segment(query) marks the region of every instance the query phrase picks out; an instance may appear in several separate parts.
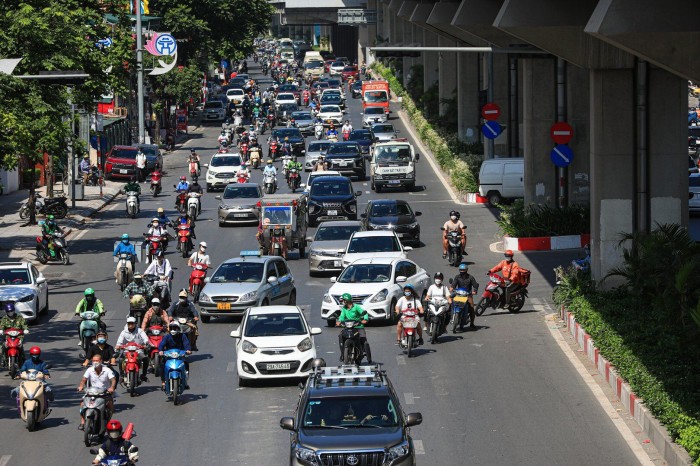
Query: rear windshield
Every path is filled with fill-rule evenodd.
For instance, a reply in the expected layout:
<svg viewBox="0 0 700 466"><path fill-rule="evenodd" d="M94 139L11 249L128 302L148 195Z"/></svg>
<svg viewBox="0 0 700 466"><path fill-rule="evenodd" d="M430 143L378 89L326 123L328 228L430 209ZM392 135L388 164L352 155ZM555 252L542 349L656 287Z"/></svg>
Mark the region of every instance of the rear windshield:
<svg viewBox="0 0 700 466"><path fill-rule="evenodd" d="M364 111L365 114L370 115L383 115L385 111L383 107L367 107Z"/></svg>
<svg viewBox="0 0 700 466"><path fill-rule="evenodd" d="M235 199L256 198L260 197L260 195L257 188L253 186L228 186L223 195L223 199Z"/></svg>
<svg viewBox="0 0 700 466"><path fill-rule="evenodd" d="M223 103L220 101L211 101L205 103L205 109L214 109L223 108Z"/></svg>
<svg viewBox="0 0 700 466"><path fill-rule="evenodd" d="M369 236L367 237L356 237L351 240L348 247L348 253L360 253L383 252L400 252L401 248L396 237L394 236Z"/></svg>
<svg viewBox="0 0 700 466"><path fill-rule="evenodd" d="M381 90L379 91L366 91L363 99L367 102L372 102L377 103L388 102L388 97L386 91Z"/></svg>
<svg viewBox="0 0 700 466"><path fill-rule="evenodd" d="M367 130L356 130L351 132L349 139L352 141L362 141L371 139L371 135L369 131Z"/></svg>
<svg viewBox="0 0 700 466"><path fill-rule="evenodd" d="M342 154L356 154L359 152L357 146L353 144L331 144L327 151L327 155Z"/></svg>
<svg viewBox="0 0 700 466"><path fill-rule="evenodd" d="M316 180L312 183L311 190L311 196L336 196L351 195L351 184L346 181L330 181Z"/></svg>
<svg viewBox="0 0 700 466"><path fill-rule="evenodd" d="M393 126L391 125L375 125L372 127L372 131L379 133L384 133L393 132L394 130Z"/></svg>
<svg viewBox="0 0 700 466"><path fill-rule="evenodd" d="M311 142L308 148L308 152L319 152L325 150L330 146L330 142Z"/></svg>
<svg viewBox="0 0 700 466"><path fill-rule="evenodd" d="M323 67L323 62L319 61L310 61L305 65L305 69L313 69Z"/></svg>
<svg viewBox="0 0 700 466"><path fill-rule="evenodd" d="M334 225L322 226L318 228L315 238L315 241L329 241L348 240L353 233L360 230L361 226L359 225L347 225L343 226L339 225Z"/></svg>

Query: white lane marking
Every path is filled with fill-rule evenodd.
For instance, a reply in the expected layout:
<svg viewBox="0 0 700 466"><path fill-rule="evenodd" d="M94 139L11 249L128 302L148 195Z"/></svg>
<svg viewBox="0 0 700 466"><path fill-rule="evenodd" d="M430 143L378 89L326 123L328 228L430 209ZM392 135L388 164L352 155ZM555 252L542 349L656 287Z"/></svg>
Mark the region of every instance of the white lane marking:
<svg viewBox="0 0 700 466"><path fill-rule="evenodd" d="M425 452L422 440L418 440L414 439L413 444L414 442L414 447L416 455L423 455L426 453Z"/></svg>
<svg viewBox="0 0 700 466"><path fill-rule="evenodd" d="M470 345L478 348L480 348L484 345L480 343L473 343Z"/></svg>
<svg viewBox="0 0 700 466"><path fill-rule="evenodd" d="M404 393L405 403L408 405L413 405L416 397L414 397L413 393Z"/></svg>
<svg viewBox="0 0 700 466"><path fill-rule="evenodd" d="M333 351L327 351L326 354L335 354L335 352Z"/></svg>
<svg viewBox="0 0 700 466"><path fill-rule="evenodd" d="M4 455L0 457L0 466L6 466L8 465L10 460L12 457L12 455Z"/></svg>
<svg viewBox="0 0 700 466"><path fill-rule="evenodd" d="M540 312L545 312L545 306L540 304L532 304L533 311L534 310Z"/></svg>
<svg viewBox="0 0 700 466"><path fill-rule="evenodd" d="M400 356L396 356L397 361L397 365L406 365L406 360L405 356L401 355Z"/></svg>
<svg viewBox="0 0 700 466"><path fill-rule="evenodd" d="M90 230L88 229L81 229L76 236L72 238L72 241L74 241L78 240L84 236Z"/></svg>
<svg viewBox="0 0 700 466"><path fill-rule="evenodd" d="M416 196L426 196L429 194L425 193L419 193L409 192L409 195Z"/></svg>
<svg viewBox="0 0 700 466"><path fill-rule="evenodd" d="M491 243L489 246L490 251L496 253L503 253L504 249L503 248L503 242L494 242L496 243Z"/></svg>
<svg viewBox="0 0 700 466"><path fill-rule="evenodd" d="M62 321L69 321L73 319L74 314L67 312L69 313L58 313L54 316L52 320L57 322Z"/></svg>
<svg viewBox="0 0 700 466"><path fill-rule="evenodd" d="M540 298L534 297L529 299L532 304L542 304L542 300Z"/></svg>
<svg viewBox="0 0 700 466"><path fill-rule="evenodd" d="M603 392L601 388L586 369L577 356L567 343L557 327L550 327L550 319L545 319L544 322L553 338L579 375L583 380L602 408L642 465L650 466L655 464L649 457L630 429L612 404Z"/></svg>
<svg viewBox="0 0 700 466"><path fill-rule="evenodd" d="M368 186L368 183L364 182L366 183L363 183L363 186Z"/></svg>
<svg viewBox="0 0 700 466"><path fill-rule="evenodd" d="M370 194L370 191L368 190L364 192L366 193L364 194Z"/></svg>
<svg viewBox="0 0 700 466"><path fill-rule="evenodd" d="M236 369L236 362L234 361L229 361L226 368L226 372L234 372Z"/></svg>

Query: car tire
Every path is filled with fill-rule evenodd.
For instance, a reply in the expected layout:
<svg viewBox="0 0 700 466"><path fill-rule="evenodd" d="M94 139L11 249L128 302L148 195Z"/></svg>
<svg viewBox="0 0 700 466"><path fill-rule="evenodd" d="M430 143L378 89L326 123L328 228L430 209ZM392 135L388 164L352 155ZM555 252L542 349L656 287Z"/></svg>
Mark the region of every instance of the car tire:
<svg viewBox="0 0 700 466"><path fill-rule="evenodd" d="M490 191L487 195L488 201L491 207L497 207L498 205L502 203L502 198L500 192L496 191Z"/></svg>
<svg viewBox="0 0 700 466"><path fill-rule="evenodd" d="M206 188L207 192L211 192L212 191L212 187L211 185L207 183L207 184Z"/></svg>
<svg viewBox="0 0 700 466"><path fill-rule="evenodd" d="M45 315L48 314L49 310L49 296L47 292L46 304L44 308L40 311L40 313Z"/></svg>
<svg viewBox="0 0 700 466"><path fill-rule="evenodd" d="M292 306L296 305L296 289L293 289L291 293L290 294L288 305Z"/></svg>

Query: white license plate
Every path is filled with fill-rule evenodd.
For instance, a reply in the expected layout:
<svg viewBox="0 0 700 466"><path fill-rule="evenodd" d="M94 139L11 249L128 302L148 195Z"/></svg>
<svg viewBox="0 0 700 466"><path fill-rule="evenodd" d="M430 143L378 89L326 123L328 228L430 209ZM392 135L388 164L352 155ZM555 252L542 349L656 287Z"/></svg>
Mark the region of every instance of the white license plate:
<svg viewBox="0 0 700 466"><path fill-rule="evenodd" d="M119 172L121 174L127 174L128 172L128 170L124 169L120 169Z"/></svg>
<svg viewBox="0 0 700 466"><path fill-rule="evenodd" d="M349 164L345 161L340 161L339 160L338 165L342 167L345 167Z"/></svg>
<svg viewBox="0 0 700 466"><path fill-rule="evenodd" d="M291 368L291 364L289 363L268 363L267 366L267 370L290 370Z"/></svg>
<svg viewBox="0 0 700 466"><path fill-rule="evenodd" d="M336 216L338 215L338 211L336 210L330 210L327 212L329 216Z"/></svg>
<svg viewBox="0 0 700 466"><path fill-rule="evenodd" d="M400 184L400 180L389 180L389 184Z"/></svg>
<svg viewBox="0 0 700 466"><path fill-rule="evenodd" d="M334 261L333 264L334 267L340 267L342 266L342 262L340 261Z"/></svg>
<svg viewBox="0 0 700 466"><path fill-rule="evenodd" d="M400 237L400 238L405 236L405 233L397 233L397 236Z"/></svg>
<svg viewBox="0 0 700 466"><path fill-rule="evenodd" d="M233 217L240 218L247 217L248 215L243 213L239 213L237 214L233 214Z"/></svg>

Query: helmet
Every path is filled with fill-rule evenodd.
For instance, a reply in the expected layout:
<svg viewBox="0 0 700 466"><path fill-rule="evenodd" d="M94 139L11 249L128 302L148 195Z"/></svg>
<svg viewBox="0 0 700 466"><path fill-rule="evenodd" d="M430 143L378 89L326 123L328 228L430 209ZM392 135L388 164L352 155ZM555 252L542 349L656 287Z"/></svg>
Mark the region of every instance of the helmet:
<svg viewBox="0 0 700 466"><path fill-rule="evenodd" d="M444 277L442 272L436 272L434 276L434 279L441 279L441 281Z"/></svg>
<svg viewBox="0 0 700 466"><path fill-rule="evenodd" d="M342 294L341 299L343 301L352 301L352 297L351 294L347 293L343 293L345 294Z"/></svg>
<svg viewBox="0 0 700 466"><path fill-rule="evenodd" d="M96 332L96 337L100 337L98 336L102 335L106 337L107 337L107 335L106 331L102 330L98 330L97 334Z"/></svg>
<svg viewBox="0 0 700 466"><path fill-rule="evenodd" d="M88 154L84 154L83 157L84 159L88 159L89 157L89 155Z"/></svg>
<svg viewBox="0 0 700 466"><path fill-rule="evenodd" d="M164 209L161 207L160 206L157 210L158 215L159 214L164 213Z"/></svg>
<svg viewBox="0 0 700 466"><path fill-rule="evenodd" d="M135 272L133 276L134 279L142 279L143 277L143 275L141 273L137 272Z"/></svg>
<svg viewBox="0 0 700 466"><path fill-rule="evenodd" d="M413 285L411 284L405 284L403 288L404 290L409 289L413 292L415 289Z"/></svg>
<svg viewBox="0 0 700 466"><path fill-rule="evenodd" d="M504 256L509 257L513 257L514 255L513 251L509 249L504 252Z"/></svg>
<svg viewBox="0 0 700 466"><path fill-rule="evenodd" d="M274 162L270 159L268 159L267 162L267 164L271 164Z"/></svg>
<svg viewBox="0 0 700 466"><path fill-rule="evenodd" d="M285 137L284 140L287 141L289 140L289 137Z"/></svg>
<svg viewBox="0 0 700 466"><path fill-rule="evenodd" d="M121 235L121 239L124 240L129 240L130 238L128 234L125 233Z"/></svg>
<svg viewBox="0 0 700 466"><path fill-rule="evenodd" d="M117 420L110 420L107 424L106 429L108 432L111 431L117 431L121 432L122 430L122 424Z"/></svg>
<svg viewBox="0 0 700 466"><path fill-rule="evenodd" d="M193 149L192 147L190 150L191 153L194 153L195 151L194 147Z"/></svg>
<svg viewBox="0 0 700 466"><path fill-rule="evenodd" d="M36 346L32 346L34 347L31 347L30 351L29 351L32 356L37 355L35 356L39 356L41 355L41 351L40 347Z"/></svg>
<svg viewBox="0 0 700 466"><path fill-rule="evenodd" d="M87 288L84 293L84 294L86 297L90 296L94 296L95 294L95 292L93 288Z"/></svg>
<svg viewBox="0 0 700 466"><path fill-rule="evenodd" d="M465 263L461 263L459 266L459 271L468 271L468 265Z"/></svg>
<svg viewBox="0 0 700 466"><path fill-rule="evenodd" d="M155 218L152 218L151 222L153 222L160 223L160 219L157 217L153 217Z"/></svg>
<svg viewBox="0 0 700 466"><path fill-rule="evenodd" d="M454 210L450 211L450 217L455 216L456 216L458 220L460 217L460 213L457 211Z"/></svg>
<svg viewBox="0 0 700 466"><path fill-rule="evenodd" d="M159 249L156 253L156 257L161 258L159 257L164 257L164 254L162 249Z"/></svg>
<svg viewBox="0 0 700 466"><path fill-rule="evenodd" d="M186 176L181 176L180 179L182 181L186 181Z"/></svg>
<svg viewBox="0 0 700 466"><path fill-rule="evenodd" d="M181 331L181 327L179 323L175 321L168 323L168 329L177 329L177 331Z"/></svg>
<svg viewBox="0 0 700 466"><path fill-rule="evenodd" d="M137 321L135 317L130 317L132 316L128 317L127 318L126 320L127 324L134 323L134 325Z"/></svg>
<svg viewBox="0 0 700 466"><path fill-rule="evenodd" d="M181 298L186 298L188 295L187 291L184 289L182 289L179 293L178 297L179 296Z"/></svg>
<svg viewBox="0 0 700 466"><path fill-rule="evenodd" d="M199 246L205 248L207 248L207 243L205 241L201 241Z"/></svg>
<svg viewBox="0 0 700 466"><path fill-rule="evenodd" d="M7 303L6 303L4 307L6 313L14 313L15 311L15 304L11 302Z"/></svg>
<svg viewBox="0 0 700 466"><path fill-rule="evenodd" d="M47 218L46 216L47 220L51 221L56 219L55 218L54 215L50 215L52 214L48 215L47 214Z"/></svg>
<svg viewBox="0 0 700 466"><path fill-rule="evenodd" d="M160 302L159 298L153 298L151 302L152 305L160 304Z"/></svg>

